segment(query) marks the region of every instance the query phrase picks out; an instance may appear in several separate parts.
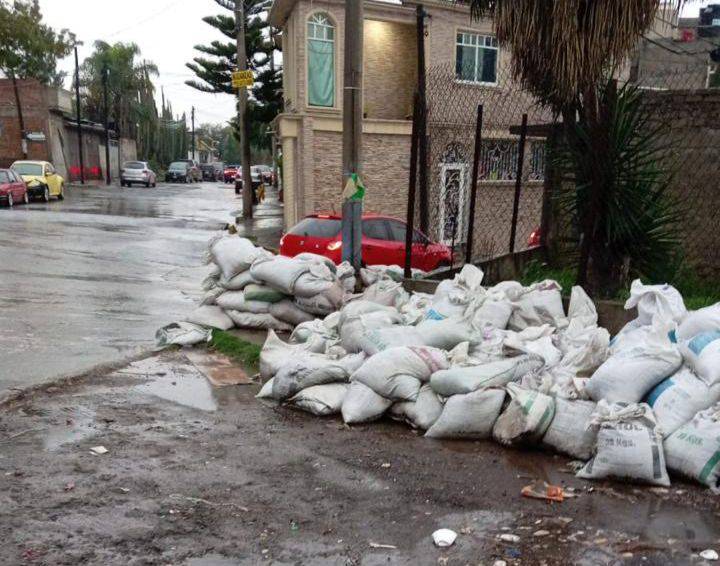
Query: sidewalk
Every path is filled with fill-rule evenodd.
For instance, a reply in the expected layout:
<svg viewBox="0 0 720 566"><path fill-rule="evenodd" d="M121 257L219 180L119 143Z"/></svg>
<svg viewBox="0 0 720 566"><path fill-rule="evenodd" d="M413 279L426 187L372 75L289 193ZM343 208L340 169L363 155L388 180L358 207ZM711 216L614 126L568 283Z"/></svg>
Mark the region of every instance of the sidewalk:
<svg viewBox="0 0 720 566"><path fill-rule="evenodd" d="M212 387L181 351L162 353L113 372L94 375L56 391L39 391L0 409L0 555L8 565L33 561L44 564L84 563L114 565L145 564L222 565L274 563L283 564L492 564L498 559L510 564L667 564L697 562L696 552L718 546L720 502L704 488L678 483L667 489L578 480L566 471L567 459L543 453L508 450L490 442L433 442L390 420L351 428L334 418L320 419L282 407L263 404L253 397L260 385ZM578 497L556 504L520 497L520 488L538 479L574 489ZM431 543L432 531L445 527L459 533L456 544L440 550ZM106 447L104 455L92 455L91 447ZM514 535L519 538L505 543L499 535Z"/></svg>

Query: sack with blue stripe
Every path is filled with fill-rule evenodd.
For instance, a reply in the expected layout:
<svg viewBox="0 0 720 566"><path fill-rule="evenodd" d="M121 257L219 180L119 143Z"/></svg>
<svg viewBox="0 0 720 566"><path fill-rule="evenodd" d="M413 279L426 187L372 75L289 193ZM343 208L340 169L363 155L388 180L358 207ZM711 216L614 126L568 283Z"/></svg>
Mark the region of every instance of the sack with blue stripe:
<svg viewBox="0 0 720 566"><path fill-rule="evenodd" d="M703 332L680 344L680 349L686 364L709 386L720 383L720 329Z"/></svg>

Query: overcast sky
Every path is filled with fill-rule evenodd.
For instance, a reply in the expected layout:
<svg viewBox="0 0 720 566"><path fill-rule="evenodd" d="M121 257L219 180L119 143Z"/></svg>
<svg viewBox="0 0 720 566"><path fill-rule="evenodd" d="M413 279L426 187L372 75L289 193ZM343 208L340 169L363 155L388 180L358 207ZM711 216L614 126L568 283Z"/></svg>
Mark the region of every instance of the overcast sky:
<svg viewBox="0 0 720 566"><path fill-rule="evenodd" d="M80 61L90 54L94 41L101 39L110 42L134 42L139 45L143 57L154 62L159 68L160 76L155 82L159 92L161 85L176 114L186 111L189 118L191 106L196 106L196 120L197 124L206 122L221 123L229 120L235 111L233 97L225 94L205 94L185 85L183 81L192 78L192 72L184 66L195 56L194 45L205 44L217 39L222 40L223 36L213 28L201 21L203 16L224 12L213 0L40 0L45 20L56 29L67 28L74 32L84 44L80 49ZM684 11L684 16L696 16L700 6L710 2L689 2ZM72 56L60 62L60 68L70 73L74 72L74 61Z"/></svg>

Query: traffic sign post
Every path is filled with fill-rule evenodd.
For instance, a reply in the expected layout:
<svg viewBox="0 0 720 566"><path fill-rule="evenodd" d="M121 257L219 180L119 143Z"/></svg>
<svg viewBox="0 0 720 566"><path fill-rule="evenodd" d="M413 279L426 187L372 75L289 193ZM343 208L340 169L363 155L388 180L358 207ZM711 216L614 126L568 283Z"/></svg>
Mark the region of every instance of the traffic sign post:
<svg viewBox="0 0 720 566"><path fill-rule="evenodd" d="M242 71L236 71L232 73L232 88L245 88L253 86L254 82L253 72L250 70L246 70Z"/></svg>

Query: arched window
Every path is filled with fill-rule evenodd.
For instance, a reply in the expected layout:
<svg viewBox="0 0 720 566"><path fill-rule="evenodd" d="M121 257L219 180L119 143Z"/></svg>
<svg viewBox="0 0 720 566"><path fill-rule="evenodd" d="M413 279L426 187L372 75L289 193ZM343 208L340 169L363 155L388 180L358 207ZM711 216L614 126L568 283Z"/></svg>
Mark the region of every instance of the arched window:
<svg viewBox="0 0 720 566"><path fill-rule="evenodd" d="M307 32L308 86L308 104L312 106L331 107L335 106L335 28L327 14L321 13L311 15L308 21Z"/></svg>

